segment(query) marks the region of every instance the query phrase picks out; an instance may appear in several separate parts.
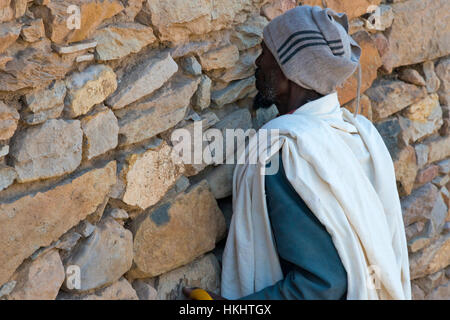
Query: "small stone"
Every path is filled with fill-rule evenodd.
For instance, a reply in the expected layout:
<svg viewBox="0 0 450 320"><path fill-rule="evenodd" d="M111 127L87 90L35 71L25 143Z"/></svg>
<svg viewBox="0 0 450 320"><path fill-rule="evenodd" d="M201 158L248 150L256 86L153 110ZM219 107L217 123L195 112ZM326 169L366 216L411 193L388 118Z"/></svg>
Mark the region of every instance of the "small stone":
<svg viewBox="0 0 450 320"><path fill-rule="evenodd" d="M108 108L104 107L98 113L84 117L81 121L81 126L86 140L85 146L87 159L93 158L115 148L118 144L118 138L119 128L118 121L113 112Z"/></svg>
<svg viewBox="0 0 450 320"><path fill-rule="evenodd" d="M139 298L139 300L156 300L157 296L157 292L156 289L147 283L139 279L132 283L133 288L135 289L137 294Z"/></svg>
<svg viewBox="0 0 450 320"><path fill-rule="evenodd" d="M446 105L450 105L450 58L442 58L437 64L435 69L436 73L436 74L440 80L440 86L438 92L441 104Z"/></svg>
<svg viewBox="0 0 450 320"><path fill-rule="evenodd" d="M442 137L434 138L426 142L427 146L429 147L428 162L431 163L445 159L449 157L450 155L450 136L445 136L447 137Z"/></svg>
<svg viewBox="0 0 450 320"><path fill-rule="evenodd" d="M80 234L85 238L89 237L94 231L96 228L95 226L88 221L87 220L83 220L77 227L77 230L79 234Z"/></svg>
<svg viewBox="0 0 450 320"><path fill-rule="evenodd" d="M19 36L21 31L21 26L19 23L13 22L7 22L9 23L0 24L0 53L1 53L6 50L9 46L15 42Z"/></svg>
<svg viewBox="0 0 450 320"><path fill-rule="evenodd" d="M206 108L210 105L211 99L211 86L212 82L210 78L205 75L202 75L201 80L199 84L199 86L193 98L193 103L194 107L198 110L202 110Z"/></svg>
<svg viewBox="0 0 450 320"><path fill-rule="evenodd" d="M435 273L419 279L414 280L414 282L418 284L424 291L428 293L432 291L433 289L437 287L445 281L445 272L443 271L439 271Z"/></svg>
<svg viewBox="0 0 450 320"><path fill-rule="evenodd" d="M116 109L122 108L143 97L152 93L164 85L167 81L179 68L168 52L166 52L150 58L143 63L136 66L131 72L126 74L123 79L121 79L117 90L106 100L106 104Z"/></svg>
<svg viewBox="0 0 450 320"><path fill-rule="evenodd" d="M263 36L263 31L264 27L268 24L268 20L264 17L259 15L257 15L250 18L243 24L236 27L231 39L234 44L238 47L239 51L248 49L256 46L260 44L262 40Z"/></svg>
<svg viewBox="0 0 450 320"><path fill-rule="evenodd" d="M174 163L171 155L172 149L165 142L155 149L150 149L142 154L134 154L128 157L127 161L128 165L125 176L126 184L125 193L122 199L125 203L145 209L157 203L172 186L185 170L181 165Z"/></svg>
<svg viewBox="0 0 450 320"><path fill-rule="evenodd" d="M429 149L427 145L423 144L417 144L415 147L417 162L418 168L422 168L428 161L428 157Z"/></svg>
<svg viewBox="0 0 450 320"><path fill-rule="evenodd" d="M135 291L131 285L125 278L121 278L120 280L105 288L97 290L92 293L82 294L75 294L62 292L58 295L57 300L137 300L139 299Z"/></svg>
<svg viewBox="0 0 450 320"><path fill-rule="evenodd" d="M10 294L5 298L8 300L54 300L65 278L64 268L57 250L51 250L33 261L24 263L16 272L12 278L17 284Z"/></svg>
<svg viewBox="0 0 450 320"><path fill-rule="evenodd" d="M64 45L52 44L52 48L58 53L61 54L69 54L94 48L98 45L96 41L85 41L79 43L68 45Z"/></svg>
<svg viewBox="0 0 450 320"><path fill-rule="evenodd" d="M220 107L246 97L250 93L256 90L255 85L255 77L253 76L246 79L235 81L230 84L225 88L221 90L211 92L211 99L216 105Z"/></svg>
<svg viewBox="0 0 450 320"><path fill-rule="evenodd" d="M439 172L442 174L448 175L450 172L450 159L446 159L437 163L437 164L439 167Z"/></svg>
<svg viewBox="0 0 450 320"><path fill-rule="evenodd" d="M448 299L450 296L450 281L447 282L447 283L438 287L424 298L426 300L448 300Z"/></svg>
<svg viewBox="0 0 450 320"><path fill-rule="evenodd" d="M44 37L45 37L45 31L43 21L42 19L36 19L34 20L33 20L28 24L22 27L21 34L21 36L24 41L31 42L35 42L39 40Z"/></svg>
<svg viewBox="0 0 450 320"><path fill-rule="evenodd" d="M0 299L5 296L11 293L15 286L17 282L13 280L11 280L4 284L5 285L0 286Z"/></svg>
<svg viewBox="0 0 450 320"><path fill-rule="evenodd" d="M195 57L191 56L184 58L181 61L181 66L184 71L194 76L197 76L202 74L202 68L200 64Z"/></svg>
<svg viewBox="0 0 450 320"><path fill-rule="evenodd" d="M4 146L0 146L0 158L1 158L9 154L9 145L2 145Z"/></svg>
<svg viewBox="0 0 450 320"><path fill-rule="evenodd" d="M223 216L205 180L178 196L173 200L143 214L133 221L132 229L134 236L134 257L135 269L129 272L136 278L152 277L174 269L191 261L195 258L215 248L215 243L223 237L225 230L225 224ZM156 288L160 294L160 289Z"/></svg>
<svg viewBox="0 0 450 320"><path fill-rule="evenodd" d="M399 79L405 81L405 82L420 86L426 86L426 83L424 79L417 70L411 68L407 68L402 70L399 74Z"/></svg>
<svg viewBox="0 0 450 320"><path fill-rule="evenodd" d="M20 116L16 109L7 105L0 100L0 140L4 140L8 139L12 137L17 127L18 121Z"/></svg>
<svg viewBox="0 0 450 320"><path fill-rule="evenodd" d="M131 232L125 229L112 218L106 218L100 222L90 236L71 251L70 255L64 262L66 268L71 265L77 265L80 269L81 275L80 288L71 289L70 291L79 292L89 291L112 283L118 280L132 265L133 253L133 245Z"/></svg>
<svg viewBox="0 0 450 320"><path fill-rule="evenodd" d="M381 5L376 7L372 13L365 21L365 25L366 29L372 32L381 31L385 30L391 26L394 19L394 14L391 6L385 5Z"/></svg>
<svg viewBox="0 0 450 320"><path fill-rule="evenodd" d="M75 73L66 80L67 93L66 100L66 106L71 117L76 117L85 114L95 105L102 102L107 97L117 89L117 81L115 73L109 66L103 65L91 65L88 68L81 72Z"/></svg>
<svg viewBox="0 0 450 320"><path fill-rule="evenodd" d="M219 264L214 254L209 253L193 261L186 265L171 271L160 276L158 280L156 300L184 300L185 298L181 290L184 287L198 287L220 295L220 280L221 272Z"/></svg>
<svg viewBox="0 0 450 320"><path fill-rule="evenodd" d="M239 52L238 48L234 45L229 45L220 48L214 49L205 53L205 54L200 55L200 62L202 66L203 70L209 71L210 70L224 68L229 68L233 66L239 59Z"/></svg>
<svg viewBox="0 0 450 320"><path fill-rule="evenodd" d="M256 130L260 128L266 123L273 119L279 115L279 112L275 104L268 108L260 108L256 110L256 116L253 120L253 126Z"/></svg>
<svg viewBox="0 0 450 320"><path fill-rule="evenodd" d="M154 36L152 28L136 23L128 22L126 23L122 23L112 24L98 30L96 32L93 37L97 42L98 44L96 48L95 55L97 60L104 61L119 59L129 54L138 52L146 46L156 41L156 37Z"/></svg>
<svg viewBox="0 0 450 320"><path fill-rule="evenodd" d="M113 208L109 213L109 216L114 219L119 220L125 220L129 218L129 216L127 212L125 210L117 208Z"/></svg>
<svg viewBox="0 0 450 320"><path fill-rule="evenodd" d="M94 54L85 54L83 55L77 56L76 58L76 62L78 63L82 62L93 61L94 59Z"/></svg>
<svg viewBox="0 0 450 320"><path fill-rule="evenodd" d="M416 180L415 182L416 186L420 186L424 184L432 181L438 175L439 171L439 167L435 165L431 165L421 170L417 173Z"/></svg>
<svg viewBox="0 0 450 320"><path fill-rule="evenodd" d="M52 109L57 109L64 105L64 100L66 93L66 87L64 81L54 81L47 87L41 90L35 91L25 96L25 101L28 109L34 113L37 113L41 111Z"/></svg>
<svg viewBox="0 0 450 320"><path fill-rule="evenodd" d="M79 165L81 161L82 145L82 132L79 120L73 120L69 121L52 119L37 127L31 127L19 133L12 143L11 148L11 156L13 159L14 166L18 174L17 179L20 183L59 176L74 171Z"/></svg>
<svg viewBox="0 0 450 320"><path fill-rule="evenodd" d="M81 240L82 235L77 232L71 232L67 233L63 235L55 245L55 248L65 251L71 251L75 246L78 242L80 238Z"/></svg>
<svg viewBox="0 0 450 320"><path fill-rule="evenodd" d="M435 72L434 63L433 61L427 61L423 63L423 71L425 76L426 86L428 93L432 93L437 91L439 89L440 85L440 81Z"/></svg>
<svg viewBox="0 0 450 320"><path fill-rule="evenodd" d="M4 165L0 165L0 191L7 188L9 186L13 183L17 176L17 174L14 168Z"/></svg>
<svg viewBox="0 0 450 320"><path fill-rule="evenodd" d="M426 96L426 89L422 87L418 87L401 81L385 80L377 80L365 93L371 100L374 121L378 121L391 115L420 100Z"/></svg>

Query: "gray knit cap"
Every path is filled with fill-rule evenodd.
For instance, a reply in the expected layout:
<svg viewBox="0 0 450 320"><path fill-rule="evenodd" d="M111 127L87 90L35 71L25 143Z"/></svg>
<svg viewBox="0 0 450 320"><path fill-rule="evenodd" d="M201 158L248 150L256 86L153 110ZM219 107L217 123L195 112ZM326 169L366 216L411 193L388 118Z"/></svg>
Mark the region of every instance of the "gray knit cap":
<svg viewBox="0 0 450 320"><path fill-rule="evenodd" d="M318 6L311 6L303 5L289 10L274 19L265 27L263 32L265 44L273 54L285 75L290 80L307 89L311 89L323 95L333 92L353 73L359 65L359 60L361 53L361 49L348 33L348 19L345 13L337 13L329 8L323 9Z"/></svg>

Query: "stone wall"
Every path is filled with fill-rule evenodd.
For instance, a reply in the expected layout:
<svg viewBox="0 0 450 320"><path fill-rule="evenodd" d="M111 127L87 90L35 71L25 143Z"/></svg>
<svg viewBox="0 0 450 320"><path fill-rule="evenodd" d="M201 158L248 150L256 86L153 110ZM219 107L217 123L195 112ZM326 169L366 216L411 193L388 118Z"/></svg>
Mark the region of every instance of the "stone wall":
<svg viewBox="0 0 450 320"><path fill-rule="evenodd" d="M218 293L220 284L220 258L231 213L231 187L232 165L181 165L172 161L170 135L174 128L192 129L195 121L202 121L203 128L257 128L276 115L276 108L251 112L251 102L256 93L254 85L254 61L259 54L263 27L273 18L298 4L291 0L0 0L0 298L6 299L180 299L181 286L202 286ZM450 148L449 120L450 92L450 29L448 16L450 2L446 0L326 0L327 6L347 13L351 21L351 34L363 49L362 62L363 80L362 113L376 123L394 160L408 241L414 299L450 298L449 284L450 242L449 232ZM356 92L355 74L339 90L339 99L346 108L353 109ZM73 265L79 266L81 274L80 289L74 288L64 279ZM305 0L303 4L323 5L321 0ZM368 10L370 5L380 6L374 14Z"/></svg>

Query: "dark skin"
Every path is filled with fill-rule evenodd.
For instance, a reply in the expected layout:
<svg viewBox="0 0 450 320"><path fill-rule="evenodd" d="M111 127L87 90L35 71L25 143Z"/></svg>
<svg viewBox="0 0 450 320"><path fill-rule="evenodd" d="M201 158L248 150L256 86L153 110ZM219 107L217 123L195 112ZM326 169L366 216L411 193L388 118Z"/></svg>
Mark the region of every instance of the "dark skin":
<svg viewBox="0 0 450 320"><path fill-rule="evenodd" d="M291 111L296 109L310 101L320 98L322 95L312 90L306 89L298 85L287 78L282 71L275 58L263 41L262 44L262 52L255 62L257 68L255 73L256 81L256 86L258 93L255 98L253 107L254 109L263 108L267 108L275 103L281 116ZM188 298L194 288L183 287L182 292ZM211 292L207 291L214 300L227 300L224 298Z"/></svg>

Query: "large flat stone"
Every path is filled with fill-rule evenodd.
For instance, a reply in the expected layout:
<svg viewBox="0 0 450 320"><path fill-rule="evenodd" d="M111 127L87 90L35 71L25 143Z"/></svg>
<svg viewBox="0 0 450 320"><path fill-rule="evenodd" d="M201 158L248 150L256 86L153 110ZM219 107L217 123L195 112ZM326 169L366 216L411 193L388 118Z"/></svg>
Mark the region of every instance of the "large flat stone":
<svg viewBox="0 0 450 320"><path fill-rule="evenodd" d="M132 235L130 231L124 228L112 218L106 218L99 223L91 235L84 241L77 245L77 247L71 251L70 255L64 262L66 268L74 264L80 268L80 282L81 288L72 290L76 292L83 292L88 291L109 285L118 280L131 267L133 258L133 244Z"/></svg>
<svg viewBox="0 0 450 320"><path fill-rule="evenodd" d="M223 89L214 91L211 94L211 100L219 107L236 101L240 99L244 98L251 92L256 90L255 85L255 77L253 76L242 80L238 80L230 83L228 86Z"/></svg>
<svg viewBox="0 0 450 320"><path fill-rule="evenodd" d="M13 159L14 166L18 174L18 182L25 182L59 176L74 171L79 165L81 161L82 149L82 132L79 120L68 120L70 121L52 119L39 126L29 128L19 133L12 142L10 154Z"/></svg>
<svg viewBox="0 0 450 320"><path fill-rule="evenodd" d="M137 278L144 278L159 275L188 263L197 257L213 249L216 242L224 235L225 229L224 218L206 182L203 181L177 196L173 201L165 203L150 211L140 215L133 223L131 229L134 235L134 257L135 269L132 269L132 275Z"/></svg>
<svg viewBox="0 0 450 320"><path fill-rule="evenodd" d="M36 250L49 245L87 216L95 211L102 202L112 186L116 181L116 165L114 161L101 168L91 170L80 176L64 182L50 189L6 202L0 204L0 285L6 282L24 259L28 257Z"/></svg>
<svg viewBox="0 0 450 320"><path fill-rule="evenodd" d="M119 120L119 128L120 144L125 145L132 144L154 136L174 126L184 118L188 106L191 98L194 94L199 84L200 78L193 79L185 76L177 76L166 85L147 98L145 98L123 109L116 110L115 113Z"/></svg>
<svg viewBox="0 0 450 320"><path fill-rule="evenodd" d="M394 3L392 6L395 18L390 29L386 30L386 35L389 42L389 48L387 54L383 56L383 60L384 68L390 71L394 68L400 66L414 64L444 56L450 53L450 24L447 13L450 11L450 2L446 0L409 0L404 2Z"/></svg>
<svg viewBox="0 0 450 320"><path fill-rule="evenodd" d="M120 82L116 91L106 100L106 104L116 109L122 108L143 97L152 93L163 85L179 68L168 52L163 52L146 60L142 64L138 64L131 72L126 74Z"/></svg>

